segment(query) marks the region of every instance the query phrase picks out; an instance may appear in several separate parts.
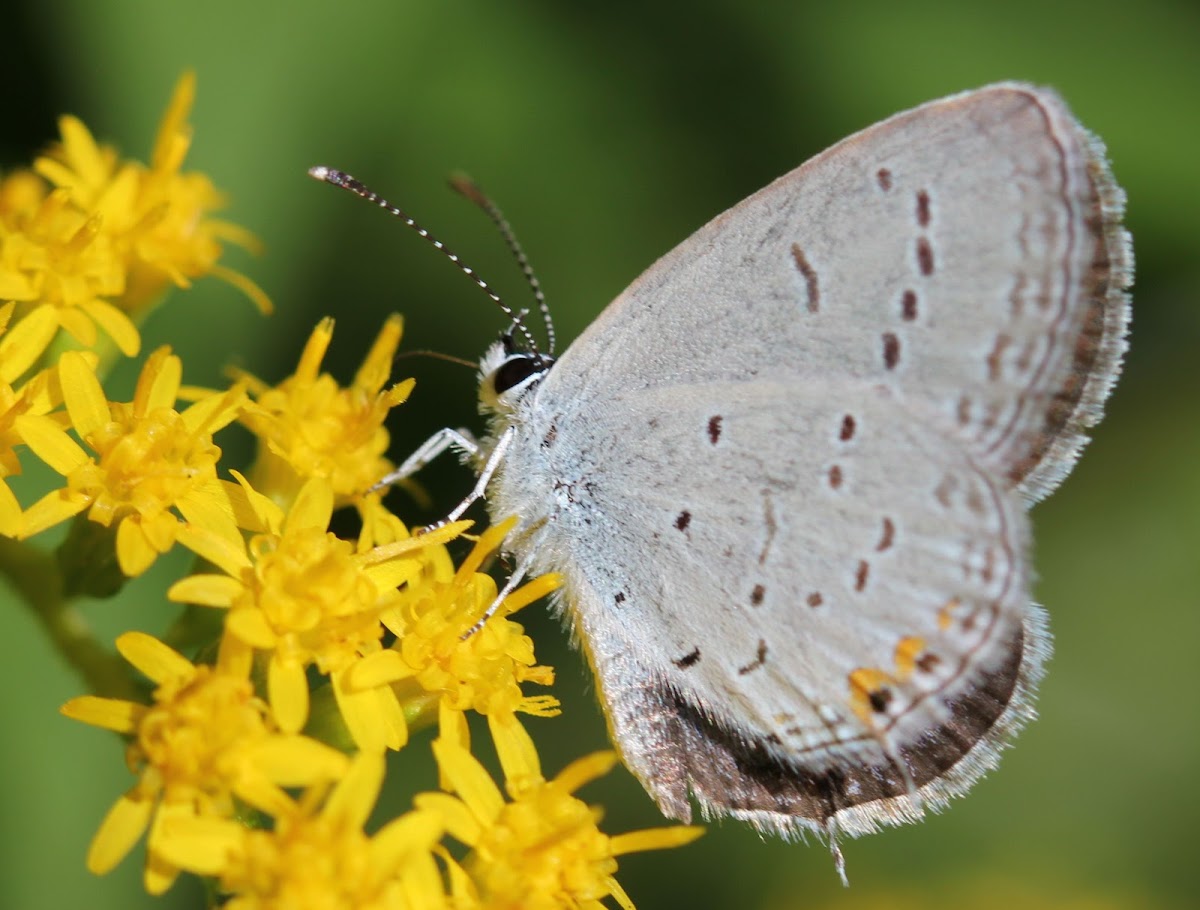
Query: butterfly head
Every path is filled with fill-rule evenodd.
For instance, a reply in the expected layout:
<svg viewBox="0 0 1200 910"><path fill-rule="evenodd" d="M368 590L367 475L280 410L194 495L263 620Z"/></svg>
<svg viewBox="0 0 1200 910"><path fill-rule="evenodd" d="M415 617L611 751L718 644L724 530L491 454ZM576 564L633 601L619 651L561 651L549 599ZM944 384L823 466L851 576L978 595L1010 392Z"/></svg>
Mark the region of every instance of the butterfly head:
<svg viewBox="0 0 1200 910"><path fill-rule="evenodd" d="M525 395L535 388L554 363L554 357L541 353L517 349L511 334L507 334L488 348L480 363L480 389L479 394L481 411L499 416L511 415Z"/></svg>

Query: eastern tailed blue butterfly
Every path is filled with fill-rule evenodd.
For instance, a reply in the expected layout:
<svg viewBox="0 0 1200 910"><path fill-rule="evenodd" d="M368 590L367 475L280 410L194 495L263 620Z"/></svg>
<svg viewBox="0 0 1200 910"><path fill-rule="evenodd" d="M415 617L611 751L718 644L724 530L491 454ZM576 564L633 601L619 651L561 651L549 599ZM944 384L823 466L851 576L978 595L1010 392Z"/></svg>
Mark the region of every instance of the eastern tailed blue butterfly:
<svg viewBox="0 0 1200 910"><path fill-rule="evenodd" d="M1124 203L1101 148L1051 90L1001 83L926 104L853 135L714 219L641 275L559 359L505 339L483 356L481 401L490 429L482 442L450 430L436 436L397 472L406 474L452 444L473 455L492 518L519 517L507 543L517 565L506 591L528 574L556 571L566 578L559 600L588 654L614 741L624 760L667 816L690 821L694 796L705 816L731 815L788 838L811 830L831 839L913 820L964 791L997 761L998 751L1034 713L1031 700L1051 645L1044 612L1031 602L1030 507L1067 476L1115 380L1125 345L1133 254L1120 220ZM392 207L345 175L317 167L315 175Z"/></svg>

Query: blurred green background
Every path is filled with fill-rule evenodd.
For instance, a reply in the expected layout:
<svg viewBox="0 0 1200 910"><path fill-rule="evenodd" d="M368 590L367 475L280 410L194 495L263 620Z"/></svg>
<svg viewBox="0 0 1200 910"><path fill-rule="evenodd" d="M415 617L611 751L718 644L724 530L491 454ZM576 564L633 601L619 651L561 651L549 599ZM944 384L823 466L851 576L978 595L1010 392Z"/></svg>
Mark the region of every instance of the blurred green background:
<svg viewBox="0 0 1200 910"><path fill-rule="evenodd" d="M1200 659L1200 166L1200 7L1189 1L734 3L375 2L29 3L5 4L0 166L21 164L56 135L55 116L69 110L128 155L145 158L174 81L189 66L200 78L191 166L207 171L233 199L228 215L265 239L266 257L233 259L272 294L279 313L264 320L231 288L209 279L156 314L145 328L145 351L168 341L183 355L188 382L214 382L231 362L274 380L288 372L313 324L326 313L338 318L330 368L347 380L389 310L406 314L406 345L475 358L504 321L447 263L382 213L304 177L306 167L323 162L358 174L413 213L515 301L525 301L522 281L487 221L443 186L450 169L467 168L506 208L544 281L564 337L573 338L639 271L710 217L846 134L923 100L1008 77L1057 86L1082 121L1104 138L1128 201L1138 263L1132 348L1105 422L1068 484L1036 511L1038 598L1050 608L1057 646L1034 723L995 773L939 817L845 845L853 888L843 894L824 847L765 842L740 824L724 823L688 849L626 858L618 876L640 907L905 907L974 906L1185 907L1200 899L1196 830L1200 805L1200 709L1192 702ZM196 908L203 897L191 882L156 901L139 890L140 853L104 880L83 869L85 847L106 809L129 781L118 744L105 734L60 718L56 708L82 686L49 648L32 620L0 591L0 908ZM566 719L529 723L550 771L605 742L584 669L555 624L536 606L524 615L543 661L558 666ZM398 370L419 377L416 395L393 422L395 454L403 454L438 426L474 423L474 376L446 363L409 359ZM136 581L118 604L92 604L87 611L109 637L126 628L163 629L170 611L160 590L183 563L168 563L159 574ZM583 793L606 806L608 831L658 824L656 810L621 770ZM396 796L434 785L418 742L389 778ZM426 478L442 509L466 491L466 473L448 464ZM238 440L226 448L232 464L246 455Z"/></svg>

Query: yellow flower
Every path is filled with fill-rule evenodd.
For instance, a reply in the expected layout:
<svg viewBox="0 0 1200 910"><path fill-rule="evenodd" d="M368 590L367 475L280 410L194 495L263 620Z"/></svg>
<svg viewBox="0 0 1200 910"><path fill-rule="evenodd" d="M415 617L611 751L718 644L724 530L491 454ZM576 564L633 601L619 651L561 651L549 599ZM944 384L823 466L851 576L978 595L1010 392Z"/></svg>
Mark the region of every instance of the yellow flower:
<svg viewBox="0 0 1200 910"><path fill-rule="evenodd" d="M334 504L333 488L323 478L313 478L300 490L287 514L239 478L261 530L246 545L239 532L219 534L210 527L187 527L180 531L181 542L227 574L196 574L175 584L167 594L172 600L228 609L225 634L243 646L269 652L268 691L273 713L283 729L295 732L303 727L309 714L309 692L305 669L311 665L330 677L343 718L360 748L400 748L408 737L401 705L387 686L361 687L353 692L346 689L345 677L364 656L380 651L383 631L379 615L398 599L397 587L418 580L423 573L421 552L459 534L466 523L449 526L429 535L364 552L327 531Z"/></svg>
<svg viewBox="0 0 1200 910"><path fill-rule="evenodd" d="M0 535L14 537L20 533L23 518L20 505L7 484L7 478L22 473L17 448L25 443L16 425L18 419L26 415L47 415L62 403L61 387L58 381L57 371L43 370L18 386L12 385L30 364L23 356L20 328L32 320L23 320L14 331L5 332L15 306L12 302L0 306L0 388ZM50 419L65 422L66 415L59 413ZM4 343L15 341L10 347Z"/></svg>
<svg viewBox="0 0 1200 910"><path fill-rule="evenodd" d="M414 381L399 382L384 391L403 326L398 315L388 319L350 386L344 388L319 368L333 334L334 320L325 318L312 333L294 373L274 388L247 374L237 374L256 399L241 420L261 441L252 480L255 488L285 504L305 480L316 476L328 479L341 505L359 496L390 471L392 465L384 456L390 439L383 423L390 409L406 400Z"/></svg>
<svg viewBox="0 0 1200 910"><path fill-rule="evenodd" d="M553 668L536 665L533 644L521 625L506 617L557 588L558 576L544 575L509 595L488 622L463 640L498 594L494 579L478 570L495 550L513 524L509 521L485 531L453 577L403 592L396 605L381 614L382 621L397 638L392 647L367 658L346 677L351 690L393 682L402 694L418 692L438 694L444 708L454 712L475 711L487 715L519 711L544 717L559 714L558 701L550 695L528 696L521 691L522 682L551 685L554 679ZM449 735L443 722L443 736Z"/></svg>
<svg viewBox="0 0 1200 910"><path fill-rule="evenodd" d="M381 753L360 753L335 789L314 788L288 810L277 815L271 831L251 830L230 820L193 818L174 820L164 827L161 852L178 866L202 875L218 877L220 891L231 898L221 906L231 910L408 910L447 907L443 881L431 853L444 828L437 812L415 810L390 821L370 837L362 829L374 806L384 775L384 761Z"/></svg>
<svg viewBox="0 0 1200 910"><path fill-rule="evenodd" d="M50 492L25 512L22 535L30 536L88 509L88 518L106 527L116 526L116 552L121 571L129 577L140 574L173 545L180 525L175 509L188 521L223 532L236 533L227 493L215 474L220 451L212 442L212 434L234 420L244 400L240 388L196 402L181 413L174 409L183 368L179 359L164 346L149 357L142 370L131 403L109 403L93 370L93 361L80 352L66 352L58 363L63 395L75 432L97 456L93 458L50 417L29 414L16 418L15 427L31 450L67 480L66 487Z"/></svg>
<svg viewBox="0 0 1200 910"><path fill-rule="evenodd" d="M38 325L51 327L50 335L38 334L43 343L33 356L40 356L53 337L53 330L62 327L80 344L91 349L97 342L97 325L105 331L124 354L136 355L141 342L136 328L127 315L111 301L126 292L126 267L111 237L101 231L101 218L73 205L68 190L62 189L46 194L43 189L38 198L22 198L19 207L7 212L0 208L0 299L25 302L30 312L46 311ZM6 186L16 179L28 187L23 174L5 179Z"/></svg>
<svg viewBox="0 0 1200 910"><path fill-rule="evenodd" d="M491 910L557 910L564 907L600 909L603 898L612 895L625 910L633 910L632 902L615 879L618 856L632 852L681 846L701 836L701 828L684 826L639 831L610 837L598 829L600 812L572 795L578 788L610 771L617 759L613 752L596 753L574 761L550 782L542 777L538 755L527 733L511 715L506 719L488 718L505 777L508 801L480 763L461 746L439 739L432 745L441 771L457 796L429 793L416 796L415 806L442 813L449 834L472 849L462 866L450 863L452 896L463 907L485 907Z"/></svg>
<svg viewBox="0 0 1200 910"><path fill-rule="evenodd" d="M250 663L235 651L222 649L215 666L196 665L148 634L129 632L117 639L118 650L133 665L157 684L151 705L88 696L72 699L61 710L66 716L131 737L126 759L138 782L112 807L94 838L87 857L88 868L99 875L115 867L150 826L145 884L150 893L160 893L171 886L180 868L156 852L168 820L197 816L231 817L238 811L237 800L269 813L287 812L291 802L282 787L304 786L342 776L348 763L344 755L312 739L278 732L249 681Z"/></svg>
<svg viewBox="0 0 1200 910"><path fill-rule="evenodd" d="M137 313L154 300L168 281L183 289L190 286L191 279L212 273L243 291L265 313L272 309L266 295L245 276L218 264L224 241L255 250L259 242L245 229L210 217L211 212L224 206L225 199L202 173L180 171L191 142L191 128L187 122L195 92L195 74L185 73L179 80L160 127L149 167L134 161L119 161L114 149L97 144L84 123L68 115L60 119L61 144L35 162L34 169L50 183L68 193L76 208L98 218L98 229L110 240L128 275L127 286L119 305L127 312Z"/></svg>

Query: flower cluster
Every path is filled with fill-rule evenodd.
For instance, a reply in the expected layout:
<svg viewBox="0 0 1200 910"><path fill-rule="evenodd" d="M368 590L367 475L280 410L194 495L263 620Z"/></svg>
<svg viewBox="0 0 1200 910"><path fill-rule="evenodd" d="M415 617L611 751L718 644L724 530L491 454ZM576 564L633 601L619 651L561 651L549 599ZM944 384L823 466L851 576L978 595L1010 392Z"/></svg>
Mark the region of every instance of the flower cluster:
<svg viewBox="0 0 1200 910"><path fill-rule="evenodd" d="M148 165L122 159L71 116L61 119L61 142L27 169L0 178L0 538L0 569L95 692L67 702L63 714L123 736L133 784L111 807L91 845L86 865L97 874L113 868L146 836L145 888L161 894L184 872L210 877L229 908L596 907L606 897L633 906L613 876L622 853L681 845L700 833L693 827L674 827L608 837L598 828L599 812L574 796L578 788L612 768L613 753L585 756L548 781L519 715L556 717L558 700L525 688L553 684L553 669L537 664L532 642L511 614L555 589L555 576L537 578L510 594L482 627L463 638L499 595L483 564L501 545L508 523L486 530L456 567L447 547L470 526L464 521L414 534L371 488L388 471L386 418L412 391L412 382L389 379L402 322L389 318L349 386L321 371L334 326L326 319L313 332L292 375L275 384L239 371L219 390L186 387L181 359L165 346L145 356L131 401L110 400L104 384L114 361L140 354L140 324L168 289L214 274L242 291L266 313L271 304L252 281L220 263L224 242L255 249L250 233L212 216L223 200L206 175L184 171L194 79L182 78L164 118ZM117 639L118 658L93 639L73 602L80 596L112 597L176 546L196 554L195 571L171 583L162 601L177 617L164 639L129 631ZM388 751L409 748L413 733L436 724L438 737L425 745L436 763L439 791L414 794L412 809L368 834L365 828L383 783ZM258 455L242 472L224 463L215 438L238 422L258 439ZM484 715L505 776L503 792L472 753L467 717ZM28 490L20 468L33 458L60 478L50 489ZM361 530L350 538L330 530L336 510L353 509ZM52 555L38 546L60 529Z"/></svg>

